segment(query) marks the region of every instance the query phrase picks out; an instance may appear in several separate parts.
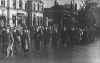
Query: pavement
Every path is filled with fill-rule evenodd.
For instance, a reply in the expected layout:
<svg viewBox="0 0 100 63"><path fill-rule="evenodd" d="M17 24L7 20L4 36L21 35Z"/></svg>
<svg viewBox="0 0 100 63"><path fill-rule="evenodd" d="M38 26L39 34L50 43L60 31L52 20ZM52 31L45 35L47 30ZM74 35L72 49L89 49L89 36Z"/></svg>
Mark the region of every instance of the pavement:
<svg viewBox="0 0 100 63"><path fill-rule="evenodd" d="M75 46L71 48L63 48L53 49L51 48L43 49L39 55L38 55L35 53L30 54L26 56L20 56L22 55L15 57L4 58L0 60L0 63L100 63L100 41L99 37L96 41L89 43L91 44L79 45Z"/></svg>

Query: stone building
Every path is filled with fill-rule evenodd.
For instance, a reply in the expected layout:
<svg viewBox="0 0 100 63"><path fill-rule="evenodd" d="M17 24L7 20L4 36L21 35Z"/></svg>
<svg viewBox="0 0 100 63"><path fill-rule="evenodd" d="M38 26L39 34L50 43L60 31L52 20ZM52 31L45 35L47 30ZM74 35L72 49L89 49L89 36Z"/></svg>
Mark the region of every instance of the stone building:
<svg viewBox="0 0 100 63"><path fill-rule="evenodd" d="M30 27L39 26L43 26L44 24L43 25L44 22L43 17L44 7L44 3L40 0L28 0L26 4L26 10L28 14L27 23L28 26Z"/></svg>
<svg viewBox="0 0 100 63"><path fill-rule="evenodd" d="M26 0L0 0L0 16L5 16L6 20L6 25L10 25L12 27L17 26L19 23L20 20L22 23L22 20L24 20L26 19L22 16L26 16L27 14L25 10L25 4ZM19 16L20 14L20 18Z"/></svg>

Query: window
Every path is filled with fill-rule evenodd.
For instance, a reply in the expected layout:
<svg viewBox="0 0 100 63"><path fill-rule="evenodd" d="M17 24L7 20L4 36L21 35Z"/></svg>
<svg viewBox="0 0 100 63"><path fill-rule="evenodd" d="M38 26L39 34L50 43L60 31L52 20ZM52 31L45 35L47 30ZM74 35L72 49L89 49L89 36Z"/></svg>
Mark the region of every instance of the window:
<svg viewBox="0 0 100 63"><path fill-rule="evenodd" d="M34 11L35 9L35 3L34 5Z"/></svg>
<svg viewBox="0 0 100 63"><path fill-rule="evenodd" d="M41 16L40 18L40 23L41 27L43 25L43 21Z"/></svg>
<svg viewBox="0 0 100 63"><path fill-rule="evenodd" d="M35 25L36 25L36 19L35 14L33 17L32 26Z"/></svg>
<svg viewBox="0 0 100 63"><path fill-rule="evenodd" d="M41 26L40 17L38 17L38 25Z"/></svg>
<svg viewBox="0 0 100 63"><path fill-rule="evenodd" d="M39 4L39 11L41 11L41 4Z"/></svg>
<svg viewBox="0 0 100 63"><path fill-rule="evenodd" d="M16 9L16 0L13 0L13 8Z"/></svg>
<svg viewBox="0 0 100 63"><path fill-rule="evenodd" d="M16 16L13 15L12 18L14 26L15 25L17 24L16 21Z"/></svg>
<svg viewBox="0 0 100 63"><path fill-rule="evenodd" d="M40 6L39 2L37 6L39 8L37 9L39 12Z"/></svg>
<svg viewBox="0 0 100 63"><path fill-rule="evenodd" d="M22 4L23 6L22 0L19 0L19 9L22 9Z"/></svg>
<svg viewBox="0 0 100 63"><path fill-rule="evenodd" d="M38 21L38 17L36 15L36 25L38 26L39 25Z"/></svg>
<svg viewBox="0 0 100 63"><path fill-rule="evenodd" d="M6 22L6 17L4 16L0 16L0 24L1 26L5 26Z"/></svg>
<svg viewBox="0 0 100 63"><path fill-rule="evenodd" d="M33 3L32 6L32 11L36 10L35 9L35 3Z"/></svg>
<svg viewBox="0 0 100 63"><path fill-rule="evenodd" d="M1 6L5 6L5 0L1 0Z"/></svg>
<svg viewBox="0 0 100 63"><path fill-rule="evenodd" d="M42 4L42 11L44 11L44 6Z"/></svg>
<svg viewBox="0 0 100 63"><path fill-rule="evenodd" d="M40 6L39 11L43 11L43 5L41 3Z"/></svg>
<svg viewBox="0 0 100 63"><path fill-rule="evenodd" d="M21 25L23 20L23 14L21 13L17 13L17 25Z"/></svg>
<svg viewBox="0 0 100 63"><path fill-rule="evenodd" d="M38 9L38 6L36 2L35 4L35 11L39 10Z"/></svg>

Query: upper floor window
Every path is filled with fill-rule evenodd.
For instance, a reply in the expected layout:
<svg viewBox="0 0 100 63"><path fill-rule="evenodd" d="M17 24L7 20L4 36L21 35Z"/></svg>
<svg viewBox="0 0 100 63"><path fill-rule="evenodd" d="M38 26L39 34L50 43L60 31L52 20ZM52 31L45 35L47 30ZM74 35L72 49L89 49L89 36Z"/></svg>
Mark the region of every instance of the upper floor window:
<svg viewBox="0 0 100 63"><path fill-rule="evenodd" d="M35 6L35 11L38 11L38 3L36 1Z"/></svg>
<svg viewBox="0 0 100 63"><path fill-rule="evenodd" d="M35 3L32 3L32 11L36 10L35 9Z"/></svg>
<svg viewBox="0 0 100 63"><path fill-rule="evenodd" d="M23 5L22 0L19 0L19 9L20 9L24 8L21 6Z"/></svg>
<svg viewBox="0 0 100 63"><path fill-rule="evenodd" d="M37 7L39 8L37 9L39 12L40 7L40 3L38 3Z"/></svg>
<svg viewBox="0 0 100 63"><path fill-rule="evenodd" d="M42 4L42 11L44 11L44 6Z"/></svg>
<svg viewBox="0 0 100 63"><path fill-rule="evenodd" d="M34 11L35 9L35 3L34 5Z"/></svg>
<svg viewBox="0 0 100 63"><path fill-rule="evenodd" d="M13 0L13 8L16 9L16 0Z"/></svg>
<svg viewBox="0 0 100 63"><path fill-rule="evenodd" d="M43 6L44 5L40 4L40 9L38 10L43 11Z"/></svg>
<svg viewBox="0 0 100 63"><path fill-rule="evenodd" d="M5 6L5 0L1 0L1 6Z"/></svg>

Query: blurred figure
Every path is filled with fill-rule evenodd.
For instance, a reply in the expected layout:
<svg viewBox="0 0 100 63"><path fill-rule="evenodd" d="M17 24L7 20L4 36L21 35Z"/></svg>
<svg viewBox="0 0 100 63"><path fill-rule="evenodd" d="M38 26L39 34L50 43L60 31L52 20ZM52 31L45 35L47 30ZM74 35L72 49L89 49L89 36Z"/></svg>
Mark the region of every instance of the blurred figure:
<svg viewBox="0 0 100 63"><path fill-rule="evenodd" d="M14 31L11 27L8 32L9 34L9 40L7 48L7 57L12 56L14 56L14 37L13 33Z"/></svg>
<svg viewBox="0 0 100 63"><path fill-rule="evenodd" d="M40 50L40 35L41 31L39 29L39 31L35 33L35 38L34 36L35 40L35 49L39 54Z"/></svg>
<svg viewBox="0 0 100 63"><path fill-rule="evenodd" d="M45 35L44 33L44 47L47 48L49 43L49 33L48 29L44 31Z"/></svg>
<svg viewBox="0 0 100 63"><path fill-rule="evenodd" d="M17 55L17 53L18 53L21 46L21 35L19 31L17 30L16 29L13 33L14 41L14 54Z"/></svg>
<svg viewBox="0 0 100 63"><path fill-rule="evenodd" d="M28 30L23 30L22 33L21 40L22 44L22 48L24 52L25 53L29 51L29 40L28 33L27 35Z"/></svg>

